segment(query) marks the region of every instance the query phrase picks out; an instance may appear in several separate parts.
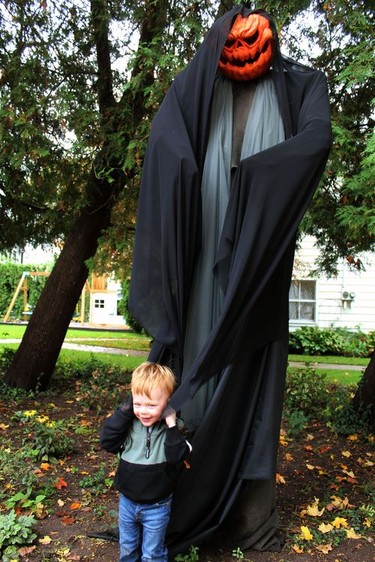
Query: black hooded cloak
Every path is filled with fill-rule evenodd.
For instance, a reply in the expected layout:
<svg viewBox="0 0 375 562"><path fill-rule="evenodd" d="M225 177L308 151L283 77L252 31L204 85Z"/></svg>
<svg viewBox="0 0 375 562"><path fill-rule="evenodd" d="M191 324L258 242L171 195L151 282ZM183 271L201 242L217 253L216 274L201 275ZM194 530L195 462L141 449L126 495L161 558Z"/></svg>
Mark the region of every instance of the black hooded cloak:
<svg viewBox="0 0 375 562"><path fill-rule="evenodd" d="M133 315L154 339L149 359L172 366L180 385L170 402L178 410L193 397L200 386L214 375L220 374L218 384L204 417L194 435L190 469L182 472L175 492L168 538L170 552L175 553L210 536L235 514L234 547L268 549L278 547L274 484L288 347L288 297L297 228L323 172L331 145L331 131L326 79L323 74L281 56L277 44L271 71L287 140L241 161L233 176L226 215L217 252L214 272L225 292L223 308L202 350L181 383L185 331L194 270L201 244L202 213L200 188L206 148L214 83L221 51L237 13L247 16L252 11L238 5L214 23L193 60L174 80L153 121L144 163L139 204L129 305ZM239 504L246 503L246 516Z"/></svg>

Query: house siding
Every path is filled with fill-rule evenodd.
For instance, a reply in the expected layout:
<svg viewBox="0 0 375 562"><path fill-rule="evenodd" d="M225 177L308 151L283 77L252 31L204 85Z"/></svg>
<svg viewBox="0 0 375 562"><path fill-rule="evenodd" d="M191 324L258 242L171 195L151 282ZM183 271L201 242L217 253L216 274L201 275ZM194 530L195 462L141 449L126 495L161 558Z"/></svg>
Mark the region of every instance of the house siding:
<svg viewBox="0 0 375 562"><path fill-rule="evenodd" d="M365 271L359 271L349 266L343 259L338 262L338 276L330 279L323 275L316 277L316 315L315 324L320 327L346 327L352 329L358 329L367 332L375 330L375 253L367 253L360 257L365 269ZM309 273L315 268L314 263L319 254L314 237L305 237L296 253L293 274L293 278L298 280L309 279L314 279ZM295 321L290 320L291 329L301 325L311 325L311 322ZM353 298L343 299L343 292L355 294Z"/></svg>

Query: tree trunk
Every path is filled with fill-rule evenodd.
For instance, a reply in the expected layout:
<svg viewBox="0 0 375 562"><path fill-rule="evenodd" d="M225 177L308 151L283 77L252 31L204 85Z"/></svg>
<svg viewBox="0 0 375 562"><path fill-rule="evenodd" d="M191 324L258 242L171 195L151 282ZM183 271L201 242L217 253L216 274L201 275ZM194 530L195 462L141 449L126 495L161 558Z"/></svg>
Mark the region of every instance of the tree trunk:
<svg viewBox="0 0 375 562"><path fill-rule="evenodd" d="M96 205L85 208L78 217L40 297L30 320L22 341L16 353L13 361L5 375L5 382L11 386L31 390L39 389L44 390L48 387L58 356L77 303L80 297L88 272L85 262L95 254L100 234L109 224L113 198L109 197L110 189L106 182L103 186L92 173L89 181L101 189L96 190Z"/></svg>
<svg viewBox="0 0 375 562"><path fill-rule="evenodd" d="M139 77L137 90L126 90L120 102L116 102L113 93L109 40L109 16L107 0L91 0L91 10L93 31L97 52L98 74L98 106L103 119L103 130L107 139L96 162L96 166L100 171L112 169L109 179L99 180L92 170L86 186L87 204L78 217L33 312L21 343L10 366L5 375L6 384L28 390L45 390L49 385L58 356L88 273L85 261L95 255L100 235L110 224L111 211L118 195L132 175L128 170L126 179L121 169L127 145L134 137L134 132L144 117L144 90L152 84L155 78L153 68L143 68L143 50L139 51L132 75ZM144 4L144 16L142 20L140 36L140 44L151 44L162 32L166 24L166 16L168 4L165 0L146 0ZM121 131L121 145L115 134Z"/></svg>
<svg viewBox="0 0 375 562"><path fill-rule="evenodd" d="M357 410L370 408L370 423L373 429L375 426L375 352L373 352L369 363L367 366L362 379L359 385L356 393L353 399L353 405Z"/></svg>

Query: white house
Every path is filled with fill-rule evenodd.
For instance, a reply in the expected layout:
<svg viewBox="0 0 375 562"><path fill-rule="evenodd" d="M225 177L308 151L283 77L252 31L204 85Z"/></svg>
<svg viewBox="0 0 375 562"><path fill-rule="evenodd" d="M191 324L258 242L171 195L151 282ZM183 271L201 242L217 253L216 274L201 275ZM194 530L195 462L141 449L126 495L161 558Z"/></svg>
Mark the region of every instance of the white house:
<svg viewBox="0 0 375 562"><path fill-rule="evenodd" d="M359 329L365 332L375 331L375 254L370 252L362 255L361 260L364 267L364 271L359 271L348 264L345 259L338 262L338 277L328 278L322 275L316 278L311 277L310 273L314 268L314 263L319 253L313 237L304 237L300 248L296 253L289 299L290 329L294 329L302 325L315 325L319 327L346 327L352 329Z"/></svg>
<svg viewBox="0 0 375 562"><path fill-rule="evenodd" d="M365 332L375 331L375 254L370 252L360 256L365 270L359 271L349 266L344 259L338 265L339 275L334 278L328 278L321 274L318 278L311 277L311 272L315 267L315 261L319 253L313 237L304 237L300 248L296 253L289 302L290 326L291 330L303 325L315 325L319 327L346 327L354 330L359 329ZM125 326L125 320L118 312L118 303L121 297L120 283L114 280L111 276L105 277L92 277L87 286L90 302L89 324L94 325ZM49 251L42 251L38 249L26 248L21 259L25 265L51 261L58 252L56 248Z"/></svg>

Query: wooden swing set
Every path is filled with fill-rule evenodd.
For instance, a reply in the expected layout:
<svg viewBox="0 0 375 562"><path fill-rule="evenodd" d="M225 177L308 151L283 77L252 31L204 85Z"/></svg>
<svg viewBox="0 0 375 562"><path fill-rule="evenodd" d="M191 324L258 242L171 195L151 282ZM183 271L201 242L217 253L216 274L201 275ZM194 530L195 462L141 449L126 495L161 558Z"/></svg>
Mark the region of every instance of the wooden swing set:
<svg viewBox="0 0 375 562"><path fill-rule="evenodd" d="M23 293L23 309L22 314L24 322L31 316L32 310L28 304L28 278L47 277L51 274L48 272L31 272L25 271L23 272L6 313L3 318L3 322L8 322L12 311L16 302L17 298L22 291ZM74 315L73 319L77 322L83 323L85 315L85 300L87 290L90 294L91 290L87 280L86 281L81 294L81 305L79 314Z"/></svg>

